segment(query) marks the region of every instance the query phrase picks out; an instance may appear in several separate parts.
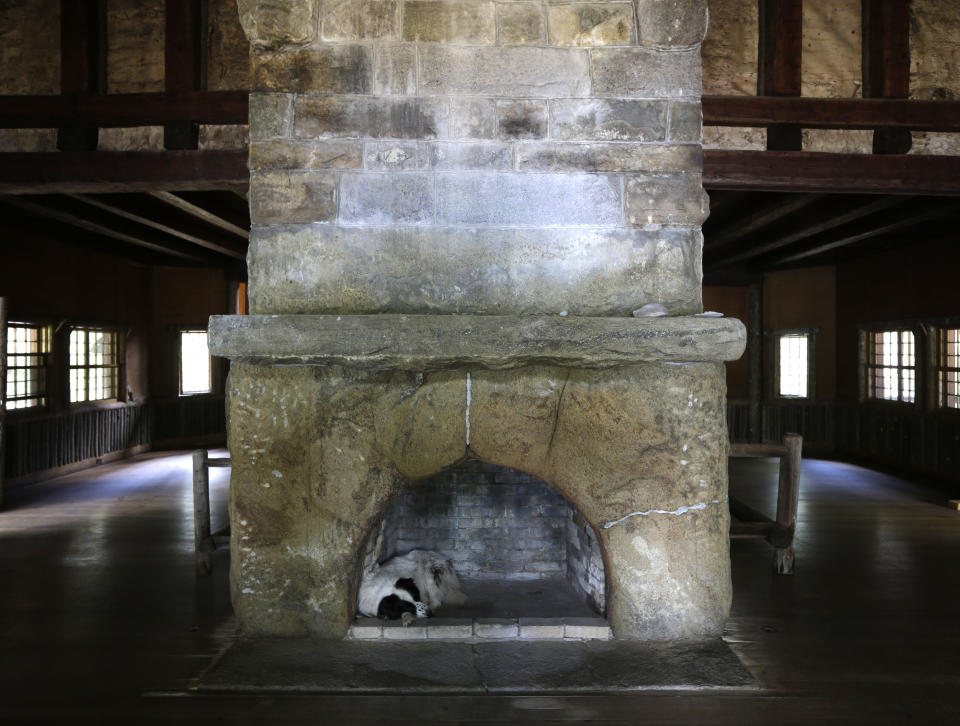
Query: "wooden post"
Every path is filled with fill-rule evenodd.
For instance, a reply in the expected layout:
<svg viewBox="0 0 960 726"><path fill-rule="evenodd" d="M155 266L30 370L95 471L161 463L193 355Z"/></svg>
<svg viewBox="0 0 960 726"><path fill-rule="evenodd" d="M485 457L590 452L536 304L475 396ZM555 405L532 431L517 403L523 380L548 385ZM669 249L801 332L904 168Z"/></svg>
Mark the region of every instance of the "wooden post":
<svg viewBox="0 0 960 726"><path fill-rule="evenodd" d="M758 96L801 96L802 20L802 0L759 0ZM777 124L767 127L767 150L789 150L798 151L802 149L802 131L800 126L795 124Z"/></svg>
<svg viewBox="0 0 960 726"><path fill-rule="evenodd" d="M195 544L197 571L198 576L208 576L212 569L212 557L213 543L211 532L209 490L209 475L207 465L207 450L201 449L193 452L193 484L194 506Z"/></svg>
<svg viewBox="0 0 960 726"><path fill-rule="evenodd" d="M864 98L909 98L910 57L909 0L862 0L862 77ZM909 128L895 127L881 127L874 130L873 147L874 154L905 154L911 149L912 137Z"/></svg>
<svg viewBox="0 0 960 726"><path fill-rule="evenodd" d="M67 95L94 95L106 93L106 0L60 0L61 49L61 93ZM57 148L62 151L95 151L98 143L98 127L90 124L74 123L59 127Z"/></svg>
<svg viewBox="0 0 960 726"><path fill-rule="evenodd" d="M206 44L207 0L165 0L165 89L168 93L206 90ZM164 149L198 149L199 126L196 122L187 120L164 124Z"/></svg>
<svg viewBox="0 0 960 726"><path fill-rule="evenodd" d="M749 411L748 434L750 443L761 443L762 439L763 387L763 320L762 307L763 303L762 288L762 282L751 283L749 288L748 313L748 399Z"/></svg>
<svg viewBox="0 0 960 726"><path fill-rule="evenodd" d="M7 320L7 303L6 298L0 296L0 507L2 507L4 498L4 477L6 465L4 441L5 443L6 390Z"/></svg>
<svg viewBox="0 0 960 726"><path fill-rule="evenodd" d="M799 495L799 482L802 453L802 435L788 432L783 439L787 452L782 456L780 464L776 522L790 532L790 543L786 547L776 548L774 564L778 574L793 574L795 552L793 541L796 525Z"/></svg>

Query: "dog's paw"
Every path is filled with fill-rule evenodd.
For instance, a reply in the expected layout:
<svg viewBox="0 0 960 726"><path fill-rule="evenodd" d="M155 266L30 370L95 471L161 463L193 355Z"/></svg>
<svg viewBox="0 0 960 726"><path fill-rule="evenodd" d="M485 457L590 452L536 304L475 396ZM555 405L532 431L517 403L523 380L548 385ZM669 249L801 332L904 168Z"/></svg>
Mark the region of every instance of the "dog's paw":
<svg viewBox="0 0 960 726"><path fill-rule="evenodd" d="M414 623L416 619L415 615L409 612L403 612L401 616L402 627L409 627Z"/></svg>

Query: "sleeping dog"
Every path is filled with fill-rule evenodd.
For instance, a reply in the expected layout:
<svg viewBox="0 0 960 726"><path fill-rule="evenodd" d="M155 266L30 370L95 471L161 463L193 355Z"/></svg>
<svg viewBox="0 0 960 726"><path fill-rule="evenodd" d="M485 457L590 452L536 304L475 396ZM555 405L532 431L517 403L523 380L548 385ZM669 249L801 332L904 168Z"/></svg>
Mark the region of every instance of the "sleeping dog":
<svg viewBox="0 0 960 726"><path fill-rule="evenodd" d="M437 552L422 550L414 550L404 555L395 557L379 565L375 565L363 578L360 585L358 610L362 615L384 619L401 619L406 627L419 617L429 617L435 609L445 603L462 605L466 600L450 561Z"/></svg>

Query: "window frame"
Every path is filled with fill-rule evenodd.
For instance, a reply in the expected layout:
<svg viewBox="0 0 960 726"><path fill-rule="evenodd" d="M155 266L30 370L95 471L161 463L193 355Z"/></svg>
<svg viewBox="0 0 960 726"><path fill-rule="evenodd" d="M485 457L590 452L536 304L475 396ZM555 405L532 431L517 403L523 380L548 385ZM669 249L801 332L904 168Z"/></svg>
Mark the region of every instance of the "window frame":
<svg viewBox="0 0 960 726"><path fill-rule="evenodd" d="M3 340L0 352L5 358L5 366L4 397L0 405L8 416L28 415L32 413L48 411L51 406L51 376L54 370L53 352L54 348L54 331L51 323L34 319L7 320L6 327L6 335ZM39 399L36 404L11 408L9 404L11 400L24 400L11 394L9 384L10 371L25 369L38 371L42 379L40 395L28 397ZM15 328L28 328L37 330L40 350L35 353L8 353L10 330ZM37 366L11 366L10 358L15 355L37 356L40 360ZM46 350L43 350L43 338L45 338Z"/></svg>
<svg viewBox="0 0 960 726"><path fill-rule="evenodd" d="M123 402L125 398L125 371L126 337L124 329L118 326L83 322L72 322L67 324L64 339L64 374L66 383L64 391L66 405L71 408L90 406L97 406ZM76 365L72 364L72 351L71 337L76 331L109 333L115 336L115 363L92 365L88 364ZM98 369L113 369L115 388L113 396L95 399L89 398L91 377L88 371ZM73 400L73 371L81 368L86 369L88 373L85 377L87 397L81 400ZM89 357L90 349L87 341L85 357Z"/></svg>
<svg viewBox="0 0 960 726"><path fill-rule="evenodd" d="M767 333L768 337L771 342L772 360L772 367L770 398L782 401L807 401L816 399L817 338L821 328L817 327L804 327L773 330ZM780 383L780 339L789 336L803 336L807 338L807 392L805 396L782 395Z"/></svg>
<svg viewBox="0 0 960 726"><path fill-rule="evenodd" d="M203 326L185 326L177 329L175 338L176 344L177 369L176 374L176 389L178 398L197 396L210 395L215 392L217 383L213 356L207 353L209 365L208 374L208 389L205 391L183 392L183 352L182 337L184 333L201 333L208 334L208 329Z"/></svg>
<svg viewBox="0 0 960 726"><path fill-rule="evenodd" d="M922 325L919 320L901 321L863 325L859 326L859 344L858 367L860 398L862 403L884 406L900 406L920 410L923 406L927 370L926 339ZM902 365L902 344L898 338L897 366L872 365L871 360L875 355L875 336L879 334L894 333L911 333L913 337L913 366ZM882 398L874 395L876 389L873 383L872 371L895 367L898 372L898 398ZM902 383L903 377L902 370L913 369L913 400L904 400Z"/></svg>
<svg viewBox="0 0 960 726"><path fill-rule="evenodd" d="M950 372L955 372L960 379L960 358L956 362L956 367L948 366L946 359L946 331L954 330L958 331L958 339L960 339L960 319L944 319L929 324L930 342L931 347L930 354L932 379L930 383L930 396L931 408L939 412L943 412L949 415L960 415L960 400L957 406L948 406L945 402L946 393L944 389L945 375Z"/></svg>

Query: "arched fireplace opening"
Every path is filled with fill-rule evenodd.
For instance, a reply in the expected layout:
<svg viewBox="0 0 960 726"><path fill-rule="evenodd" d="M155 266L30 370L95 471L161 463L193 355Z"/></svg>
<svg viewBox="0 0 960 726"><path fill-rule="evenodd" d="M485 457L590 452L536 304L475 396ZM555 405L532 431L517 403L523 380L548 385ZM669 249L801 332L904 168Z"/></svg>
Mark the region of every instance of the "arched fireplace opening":
<svg viewBox="0 0 960 726"><path fill-rule="evenodd" d="M486 619L516 620L519 625L528 619L551 620L558 627L566 621L603 617L606 605L606 580L603 553L595 531L575 505L550 485L525 472L469 459L423 481L403 487L387 506L383 518L371 530L365 550L363 573L376 564L415 549L439 551L451 560L468 599L465 604L441 607L435 615L443 620L468 619L478 623Z"/></svg>

